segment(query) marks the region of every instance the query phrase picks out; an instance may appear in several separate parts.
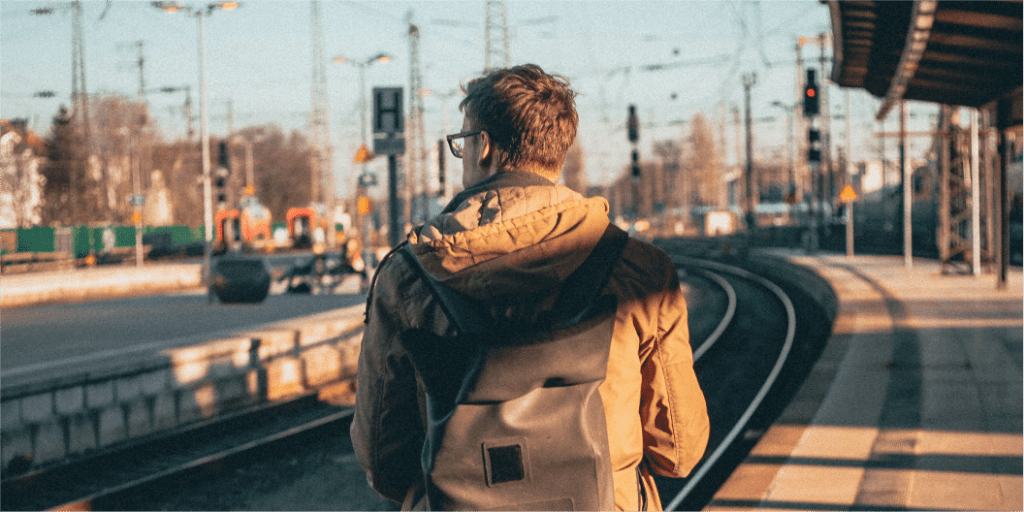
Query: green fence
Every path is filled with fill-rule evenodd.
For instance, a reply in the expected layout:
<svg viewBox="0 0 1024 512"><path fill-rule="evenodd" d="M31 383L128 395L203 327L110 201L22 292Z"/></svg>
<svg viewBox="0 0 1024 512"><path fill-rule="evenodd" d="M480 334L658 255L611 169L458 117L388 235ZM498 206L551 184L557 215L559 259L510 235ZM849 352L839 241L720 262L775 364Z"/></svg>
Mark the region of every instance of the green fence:
<svg viewBox="0 0 1024 512"><path fill-rule="evenodd" d="M53 252L55 249L55 228L49 227L33 227L31 228L20 228L16 230L17 234L17 252Z"/></svg>
<svg viewBox="0 0 1024 512"><path fill-rule="evenodd" d="M107 227L72 226L68 229L41 226L28 228L6 229L0 230L3 234L4 244L2 249L3 253L16 252L49 253L56 251L58 246L65 247L77 258L82 258L92 253L100 253L105 250L103 234ZM143 228L143 235L169 232L171 245L182 245L204 240L204 230L202 226L196 228L180 225L172 226L148 226ZM113 246L106 249L135 247L136 231L135 226L110 225L114 240ZM57 242L58 232L70 237L66 243Z"/></svg>

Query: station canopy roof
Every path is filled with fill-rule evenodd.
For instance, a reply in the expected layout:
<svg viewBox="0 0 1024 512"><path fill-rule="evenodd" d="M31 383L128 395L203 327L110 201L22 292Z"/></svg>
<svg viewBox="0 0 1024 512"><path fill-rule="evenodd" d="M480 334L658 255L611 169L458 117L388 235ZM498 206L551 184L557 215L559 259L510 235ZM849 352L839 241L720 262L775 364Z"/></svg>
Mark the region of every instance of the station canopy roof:
<svg viewBox="0 0 1024 512"><path fill-rule="evenodd" d="M862 88L884 100L877 116L881 121L900 99L973 107L994 106L1000 128L1021 125L1022 46L1022 4L1021 0L999 1L943 1L931 0L893 1L827 0L832 20L835 63L833 67L832 81L844 87Z"/></svg>

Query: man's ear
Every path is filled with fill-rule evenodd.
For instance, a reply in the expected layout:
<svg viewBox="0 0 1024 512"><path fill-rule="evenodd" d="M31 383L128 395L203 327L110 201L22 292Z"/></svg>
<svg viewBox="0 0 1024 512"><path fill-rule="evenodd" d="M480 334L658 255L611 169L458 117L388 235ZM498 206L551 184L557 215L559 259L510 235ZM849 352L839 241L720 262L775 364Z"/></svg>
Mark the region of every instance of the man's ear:
<svg viewBox="0 0 1024 512"><path fill-rule="evenodd" d="M485 169L489 167L493 156L493 149L492 142L487 131L483 131L479 134L481 147L480 145L479 161L478 163L480 167Z"/></svg>

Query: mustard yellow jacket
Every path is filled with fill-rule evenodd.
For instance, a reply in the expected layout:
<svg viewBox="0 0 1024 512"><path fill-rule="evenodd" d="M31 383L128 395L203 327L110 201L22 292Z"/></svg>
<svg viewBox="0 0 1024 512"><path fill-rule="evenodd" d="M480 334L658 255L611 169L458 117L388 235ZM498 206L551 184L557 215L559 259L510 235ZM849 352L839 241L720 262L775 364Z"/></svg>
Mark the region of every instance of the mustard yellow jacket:
<svg viewBox="0 0 1024 512"><path fill-rule="evenodd" d="M673 263L663 251L647 243L630 238L603 292L616 294L619 303L606 379L599 388L606 414L617 509L636 510L641 506L637 467L643 481L650 510L662 508L651 473L672 477L685 477L704 454L710 428L704 397L695 375L687 324L687 310ZM584 261L608 225L608 203L602 198L587 198L530 173L505 171L459 194L443 213L411 233L408 241L428 272L439 281L487 303L507 315L529 315L550 307L564 280ZM424 438L425 410L423 390L399 341L400 331L417 326L442 334L452 328L426 286L402 258L390 258L383 263L369 301L359 366L356 409L350 432L355 451L373 489L386 498L402 503L405 510L424 506L420 456Z"/></svg>

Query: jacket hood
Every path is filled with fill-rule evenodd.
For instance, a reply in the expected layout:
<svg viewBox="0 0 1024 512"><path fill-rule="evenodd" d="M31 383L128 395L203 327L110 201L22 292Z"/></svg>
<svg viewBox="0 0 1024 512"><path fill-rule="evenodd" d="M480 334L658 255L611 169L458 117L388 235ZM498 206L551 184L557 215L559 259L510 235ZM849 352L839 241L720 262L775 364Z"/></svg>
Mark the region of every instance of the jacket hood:
<svg viewBox="0 0 1024 512"><path fill-rule="evenodd" d="M409 234L409 242L424 268L439 282L497 308L503 316L515 316L549 306L564 280L588 257L609 223L607 201L600 197L586 198L569 188L555 184L535 174L518 171L503 171L457 195L441 214Z"/></svg>

